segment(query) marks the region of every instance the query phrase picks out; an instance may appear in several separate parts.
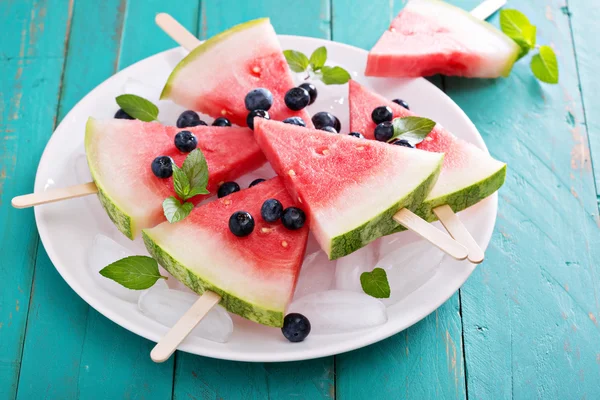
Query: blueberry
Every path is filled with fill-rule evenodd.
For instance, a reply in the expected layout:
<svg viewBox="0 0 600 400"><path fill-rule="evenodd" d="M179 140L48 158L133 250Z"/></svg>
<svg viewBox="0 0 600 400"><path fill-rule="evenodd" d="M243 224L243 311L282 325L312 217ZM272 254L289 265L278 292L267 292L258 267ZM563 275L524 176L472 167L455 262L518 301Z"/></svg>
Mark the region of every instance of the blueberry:
<svg viewBox="0 0 600 400"><path fill-rule="evenodd" d="M156 177L161 178L168 178L172 176L173 172L173 161L171 157L165 156L159 156L154 159L151 164L152 171Z"/></svg>
<svg viewBox="0 0 600 400"><path fill-rule="evenodd" d="M267 199L263 204L261 208L261 215L263 219L267 222L274 222L281 218L283 211L283 207L280 201L273 199Z"/></svg>
<svg viewBox="0 0 600 400"><path fill-rule="evenodd" d="M386 142L390 139L391 139L394 133L393 125L391 121L387 121L381 123L376 126L374 133L375 139L379 141Z"/></svg>
<svg viewBox="0 0 600 400"><path fill-rule="evenodd" d="M361 133L357 132L351 132L347 135L362 139L364 139L364 137Z"/></svg>
<svg viewBox="0 0 600 400"><path fill-rule="evenodd" d="M245 99L245 106L248 111L261 110L268 111L271 107L273 103L273 96L271 92L267 89L263 88L252 89L246 96Z"/></svg>
<svg viewBox="0 0 600 400"><path fill-rule="evenodd" d="M304 211L296 207L287 207L283 212L281 219L283 224L285 228L292 230L296 230L301 228L305 225L306 217Z"/></svg>
<svg viewBox="0 0 600 400"><path fill-rule="evenodd" d="M309 105L313 104L315 101L317 97L318 93L316 88L312 83L306 82L307 83L303 83L298 87L305 89L309 94L310 98Z"/></svg>
<svg viewBox="0 0 600 400"><path fill-rule="evenodd" d="M402 140L397 140L392 143L392 144L401 146L409 148L414 148L414 146L410 144L407 140L401 139Z"/></svg>
<svg viewBox="0 0 600 400"><path fill-rule="evenodd" d="M304 109L310 102L310 97L309 92L305 89L300 87L296 87L287 91L284 98L285 103L288 108L294 111L298 111Z"/></svg>
<svg viewBox="0 0 600 400"><path fill-rule="evenodd" d="M316 129L320 129L325 126L330 126L334 128L339 133L341 129L341 124L338 118L328 112L318 112L312 116L312 121Z"/></svg>
<svg viewBox="0 0 600 400"><path fill-rule="evenodd" d="M115 113L114 118L117 119L124 119L133 120L136 118L134 118L128 114L122 109L120 109Z"/></svg>
<svg viewBox="0 0 600 400"><path fill-rule="evenodd" d="M237 183L232 181L227 181L229 182L225 182L219 186L217 194L219 199L220 198L221 198L236 192L240 191L240 187Z"/></svg>
<svg viewBox="0 0 600 400"><path fill-rule="evenodd" d="M245 211L237 211L230 216L229 223L229 227L231 232L236 236L241 237L248 236L253 231L255 224L254 220L251 214Z"/></svg>
<svg viewBox="0 0 600 400"><path fill-rule="evenodd" d="M249 184L249 188L259 184L260 183L264 182L265 180L266 179L259 178L254 180Z"/></svg>
<svg viewBox="0 0 600 400"><path fill-rule="evenodd" d="M329 126L325 126L319 129L325 131L327 131L328 132L337 134L338 133L335 129L334 127Z"/></svg>
<svg viewBox="0 0 600 400"><path fill-rule="evenodd" d="M306 124L304 120L300 117L294 116L295 117L290 117L283 120L282 122L299 126L306 127Z"/></svg>
<svg viewBox="0 0 600 400"><path fill-rule="evenodd" d="M377 124L388 121L392 121L393 117L393 113L391 108L387 106L382 106L375 108L372 112L371 116L373 121Z"/></svg>
<svg viewBox="0 0 600 400"><path fill-rule="evenodd" d="M189 131L184 130L177 133L174 140L175 145L180 152L188 153L196 149L197 145L197 139L195 135Z"/></svg>
<svg viewBox="0 0 600 400"><path fill-rule="evenodd" d="M178 118L176 124L177 127L180 128L193 127L201 124L201 120L197 113L191 110L187 110L182 113Z"/></svg>
<svg viewBox="0 0 600 400"><path fill-rule="evenodd" d="M311 330L311 326L310 322L304 315L297 313L291 313L285 316L283 326L281 329L284 336L291 342L301 342L309 335Z"/></svg>
<svg viewBox="0 0 600 400"><path fill-rule="evenodd" d="M270 119L269 113L267 111L263 110L254 110L249 113L246 119L247 125L250 129L254 130L254 118L257 117L261 118Z"/></svg>
<svg viewBox="0 0 600 400"><path fill-rule="evenodd" d="M408 103L405 101L401 99L394 99L393 102L403 107L408 110L410 109Z"/></svg>
<svg viewBox="0 0 600 400"><path fill-rule="evenodd" d="M227 118L223 117L218 117L220 118L215 119L213 123L212 122L212 126L229 127L232 125L231 123Z"/></svg>

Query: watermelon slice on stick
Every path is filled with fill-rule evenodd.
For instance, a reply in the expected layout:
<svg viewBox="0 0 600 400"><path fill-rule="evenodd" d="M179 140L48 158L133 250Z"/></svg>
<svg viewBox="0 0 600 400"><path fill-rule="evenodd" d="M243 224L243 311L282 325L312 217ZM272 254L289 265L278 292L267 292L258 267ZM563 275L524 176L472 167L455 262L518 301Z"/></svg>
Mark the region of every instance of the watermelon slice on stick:
<svg viewBox="0 0 600 400"><path fill-rule="evenodd" d="M249 112L245 107L244 96L253 89L260 88L268 89L273 94L273 104L268 111L271 119L281 120L296 116L302 118L307 125L312 127L311 119L306 110L292 111L285 105L284 98L286 92L295 86L276 34L268 18L257 19L238 25L203 42L198 40L168 14L159 14L156 19L157 24L177 42L189 50L194 48L173 70L161 94L161 99L169 99L185 107L202 112L215 118L225 117L237 125L246 126L246 119Z"/></svg>
<svg viewBox="0 0 600 400"><path fill-rule="evenodd" d="M277 177L194 209L186 219L175 224L165 223L143 231L144 242L151 255L176 278L195 292L204 295L197 301L206 305L191 308L192 319L184 317L156 347L151 354L153 360L161 362L168 358L177 345L202 318L202 312L208 312L211 306L219 302L229 311L248 319L269 326L281 327L286 309L292 297L302 263L308 237L308 224L297 230L288 230L281 222L267 223L261 217L261 208L264 201L271 198L279 199L284 208L296 205L288 193L281 179ZM256 224L252 233L244 237L237 237L230 230L228 220L233 213L241 210L249 212L254 218ZM210 299L202 300L208 295Z"/></svg>
<svg viewBox="0 0 600 400"><path fill-rule="evenodd" d="M439 218L453 237L470 249L469 260L476 263L483 261L483 253L457 218L453 217L450 213L457 212L476 204L499 189L504 182L506 171L506 164L496 160L475 146L456 137L438 124L424 140L416 146L418 149L445 154L442 171L434 187L422 204L417 208L416 213L427 221L433 221ZM376 126L371 117L372 110L380 106L387 106L392 109L394 118L411 116L415 114L401 106L370 91L352 79L349 84L350 130L360 132L368 139L374 139L374 130Z"/></svg>
<svg viewBox="0 0 600 400"><path fill-rule="evenodd" d="M411 212L419 206L434 185L441 167L444 155L418 151L374 141L360 140L347 135L339 135L269 120L255 119L255 138L277 174L283 178L290 193L308 212L311 229L320 245L332 260L342 257L399 228L401 224L414 230L457 259L464 259L467 255L466 249L448 236L425 222Z"/></svg>
<svg viewBox="0 0 600 400"><path fill-rule="evenodd" d="M480 78L494 78L502 76L508 76L520 53L520 47L510 38L493 26L459 8L439 0L411 0L392 22L389 29L385 32L369 53L365 75L384 77L417 77L438 74ZM478 17L485 17L489 10L476 10Z"/></svg>

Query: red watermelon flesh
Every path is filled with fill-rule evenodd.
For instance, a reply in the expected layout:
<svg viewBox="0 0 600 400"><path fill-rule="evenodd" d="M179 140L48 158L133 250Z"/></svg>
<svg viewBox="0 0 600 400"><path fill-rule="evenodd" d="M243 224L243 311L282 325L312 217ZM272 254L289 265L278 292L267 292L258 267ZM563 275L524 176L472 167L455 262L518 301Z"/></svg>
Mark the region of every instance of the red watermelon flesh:
<svg viewBox="0 0 600 400"><path fill-rule="evenodd" d="M417 211L424 218L430 221L435 219L432 209L440 205L448 204L457 212L468 207L489 196L501 187L505 178L506 164L496 160L472 144L458 138L438 124L425 140L417 145L417 149L445 154L443 168L436 185L421 206ZM380 106L389 106L393 111L394 118L412 116L416 114L377 94L370 91L352 79L349 84L350 130L360 132L368 139L374 139L374 130L376 126L371 117L372 110Z"/></svg>
<svg viewBox="0 0 600 400"><path fill-rule="evenodd" d="M178 151L174 144L174 137L181 129L156 123L125 120L97 120L90 118L87 125L85 144L88 163L94 180L99 190L100 200L115 224L129 238L135 238L141 229L154 226L164 220L162 204L165 198L175 195L172 178L164 179L157 178L151 171L151 164L154 158L165 155L172 157L176 164L181 166L187 155ZM234 179L257 168L266 161L254 140L252 132L247 128L199 126L187 129L194 133L198 139L198 148L201 149L207 161L209 172L209 180L207 188L212 194L216 193L219 183ZM191 201L196 204L207 196L195 196Z"/></svg>
<svg viewBox="0 0 600 400"><path fill-rule="evenodd" d="M392 22L390 27L381 37L369 54L365 75L385 77L415 77L439 74L470 77L489 78L508 76L514 63L518 58L521 49L515 42L487 22L481 21L459 8L438 0L411 0Z"/></svg>
<svg viewBox="0 0 600 400"><path fill-rule="evenodd" d="M391 217L402 208L416 209L432 188L441 167L442 154L424 152L367 140L261 119L255 119L255 138L277 174L283 178L290 193L308 212L311 229L323 250L333 259L341 257L352 252L399 226Z"/></svg>
<svg viewBox="0 0 600 400"><path fill-rule="evenodd" d="M264 201L270 198L278 199L286 208L295 205L285 188L280 178L276 177L252 187L227 196L197 208L184 220L175 224L164 223L143 232L144 240L149 251L171 274L199 295L208 289L222 296L222 305L229 311L256 322L271 326L282 326L286 308L292 297L303 259L308 237L308 225L296 231L284 228L281 222L267 223L261 217L260 210ZM248 211L254 218L256 224L252 233L245 237L238 237L232 234L228 225L229 218L235 211Z"/></svg>
<svg viewBox="0 0 600 400"><path fill-rule="evenodd" d="M224 116L239 126L246 126L248 111L245 107L244 100L246 94L254 88L267 88L273 95L273 106L268 110L271 119L282 120L289 117L300 116L308 126L313 126L310 117L306 110L292 111L284 103L285 93L295 85L275 32L267 17L240 24L204 42L195 49L178 64L170 76L160 97L164 99L170 99L183 106L209 115L215 118Z"/></svg>

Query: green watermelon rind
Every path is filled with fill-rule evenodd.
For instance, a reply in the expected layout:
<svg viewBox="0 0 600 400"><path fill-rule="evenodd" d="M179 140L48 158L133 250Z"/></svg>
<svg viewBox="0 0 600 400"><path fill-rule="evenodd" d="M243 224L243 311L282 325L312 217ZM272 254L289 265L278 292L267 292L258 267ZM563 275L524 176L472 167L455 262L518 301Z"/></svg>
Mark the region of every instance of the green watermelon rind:
<svg viewBox="0 0 600 400"><path fill-rule="evenodd" d="M448 205L452 208L454 212L459 212L468 208L474 205L498 191L505 181L506 173L506 163L501 168L491 175L475 183L460 190L440 196L436 198L426 200L418 207L415 213L427 221L432 222L437 220L437 217L433 211L437 206ZM400 225L393 233L405 230L406 229Z"/></svg>
<svg viewBox="0 0 600 400"><path fill-rule="evenodd" d="M88 118L86 125L84 144L85 150L87 156L88 164L93 180L97 187L98 191L98 197L103 207L114 224L125 236L134 241L137 231L136 226L131 216L125 212L111 199L99 178L99 174L95 167L93 162L90 161L90 155L94 153L93 146L93 140L96 133L94 125L96 121L92 118Z"/></svg>
<svg viewBox="0 0 600 400"><path fill-rule="evenodd" d="M334 260L347 255L363 247L372 241L378 238L389 234L399 229L399 224L393 220L393 216L402 209L406 208L412 211L416 210L431 191L437 181L443 165L443 157L441 157L435 169L415 190L396 202L386 210L358 227L339 236L332 238L331 243L330 260Z"/></svg>
<svg viewBox="0 0 600 400"><path fill-rule="evenodd" d="M466 16L472 21L479 24L491 33L492 33L513 47L513 52L512 57L508 59L502 71L502 76L506 78L509 76L516 61L518 61L521 50L520 46L516 42L493 25L483 20L478 19L470 13L458 7L440 0L427 0L427 2L441 7L445 7L464 14Z"/></svg>
<svg viewBox="0 0 600 400"><path fill-rule="evenodd" d="M182 70L189 64L201 56L207 51L232 35L243 31L247 29L263 23L270 23L268 18L260 18L239 24L206 40L192 51L182 60L178 64L171 73L161 93L160 98L161 100L169 98L171 91L173 82L181 70Z"/></svg>
<svg viewBox="0 0 600 400"><path fill-rule="evenodd" d="M198 294L202 294L207 290L214 292L221 296L220 304L229 311L242 317L266 326L279 327L283 327L283 322L285 310L270 309L256 304L251 303L236 296L235 294L227 292L187 268L173 257L166 249L160 246L148 230L142 230L142 234L143 240L148 251L153 258L172 275L179 281Z"/></svg>

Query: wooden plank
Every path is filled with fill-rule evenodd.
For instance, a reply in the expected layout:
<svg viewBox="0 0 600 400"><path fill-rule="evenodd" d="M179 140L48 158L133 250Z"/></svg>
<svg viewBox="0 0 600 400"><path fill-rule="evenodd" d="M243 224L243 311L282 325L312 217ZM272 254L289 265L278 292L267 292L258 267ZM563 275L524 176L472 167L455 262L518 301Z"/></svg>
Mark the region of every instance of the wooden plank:
<svg viewBox="0 0 600 400"><path fill-rule="evenodd" d="M309 399L334 398L334 370L333 357L298 363L243 363L215 360L178 352L176 356L176 371L174 389L174 399L201 398L247 399L260 398L285 399L298 397ZM200 29L202 38L209 37L238 23L265 16L269 16L278 33L304 35L329 38L329 1L314 0L302 2L268 0L256 3L247 3L234 0L224 0L219 2L203 2Z"/></svg>
<svg viewBox="0 0 600 400"><path fill-rule="evenodd" d="M0 129L0 186L0 248L1 259L0 272L3 282L0 291L0 399L11 399L15 397L17 388L38 240L32 210L16 210L10 207L10 200L13 196L31 191L38 161L45 144L53 129L60 88L61 73L63 69L66 34L70 18L70 4L66 1L24 1L0 2L0 21L3 27L0 63Z"/></svg>
<svg viewBox="0 0 600 400"><path fill-rule="evenodd" d="M336 356L336 378L337 394L340 398L367 399L376 396L374 390L382 398L465 398L465 383L461 334L462 330L459 312L459 297L457 293L434 313L418 324L387 340L361 350ZM373 1L357 7L349 0L333 0L333 40L369 49L374 45L377 40L406 2L398 0L389 2L384 0ZM438 87L442 87L441 77L435 77L431 79Z"/></svg>
<svg viewBox="0 0 600 400"><path fill-rule="evenodd" d="M446 79L446 88L455 101L463 108L480 130L494 156L508 163L507 182L500 192L500 207L497 227L484 265L478 268L461 292L464 336L469 396L475 398L594 398L600 391L598 356L600 350L598 290L600 240L596 196L590 162L586 127L582 125L583 115L571 38L568 13L563 12L564 1L511 0L508 6L523 11L538 28L538 44L552 44L557 51L561 70L560 84L556 86L541 84L532 77L527 60L519 61L509 79L486 80ZM477 0L454 1L468 10L477 4ZM586 40L594 41L593 32L584 31ZM585 5L584 14L592 7L592 2L579 2ZM497 15L491 22L498 24Z"/></svg>
<svg viewBox="0 0 600 400"><path fill-rule="evenodd" d="M590 38L595 38L600 32L597 22L600 17L600 8L593 6L589 0L569 0L568 5L561 7L561 12L570 18L578 69L585 112L585 123L581 120L577 121L582 130L586 125L589 139L591 155L597 157L592 164L597 194L600 200L600 117L597 112L600 106L597 95L600 91L600 82L597 77L597 66L599 59L596 43ZM567 120L574 125L576 121L570 118Z"/></svg>

